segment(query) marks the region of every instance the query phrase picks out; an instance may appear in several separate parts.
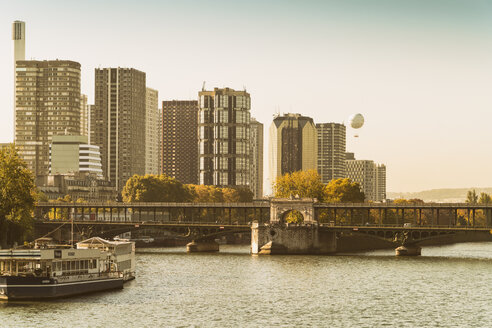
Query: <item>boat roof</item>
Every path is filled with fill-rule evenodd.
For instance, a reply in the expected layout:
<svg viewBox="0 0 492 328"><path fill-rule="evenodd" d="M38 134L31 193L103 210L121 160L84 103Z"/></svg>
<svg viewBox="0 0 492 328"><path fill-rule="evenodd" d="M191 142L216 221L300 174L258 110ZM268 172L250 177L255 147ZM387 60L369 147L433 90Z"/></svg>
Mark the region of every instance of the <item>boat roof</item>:
<svg viewBox="0 0 492 328"><path fill-rule="evenodd" d="M111 241L98 237L94 237L78 242L77 245L81 244L98 245L116 246L119 245L131 243L132 242L126 241Z"/></svg>

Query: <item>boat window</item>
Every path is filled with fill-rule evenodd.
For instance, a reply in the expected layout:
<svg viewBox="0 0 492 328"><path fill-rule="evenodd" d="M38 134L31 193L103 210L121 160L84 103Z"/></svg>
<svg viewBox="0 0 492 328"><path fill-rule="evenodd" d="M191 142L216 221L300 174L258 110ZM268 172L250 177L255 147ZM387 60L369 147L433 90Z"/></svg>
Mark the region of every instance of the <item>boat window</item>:
<svg viewBox="0 0 492 328"><path fill-rule="evenodd" d="M63 271L66 271L67 269L67 263L68 265L67 261L63 261L62 263L62 267Z"/></svg>

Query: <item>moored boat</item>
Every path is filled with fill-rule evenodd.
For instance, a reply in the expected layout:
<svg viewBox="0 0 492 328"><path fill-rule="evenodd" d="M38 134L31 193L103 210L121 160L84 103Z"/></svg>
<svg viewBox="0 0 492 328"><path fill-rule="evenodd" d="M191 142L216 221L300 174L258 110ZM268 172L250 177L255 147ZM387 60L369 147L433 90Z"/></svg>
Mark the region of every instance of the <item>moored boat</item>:
<svg viewBox="0 0 492 328"><path fill-rule="evenodd" d="M50 299L106 290L123 288L123 282L135 278L134 251L134 244L130 242L114 242L95 237L88 239L77 244L77 249L65 246L38 245L33 249L20 249L0 250L0 300Z"/></svg>

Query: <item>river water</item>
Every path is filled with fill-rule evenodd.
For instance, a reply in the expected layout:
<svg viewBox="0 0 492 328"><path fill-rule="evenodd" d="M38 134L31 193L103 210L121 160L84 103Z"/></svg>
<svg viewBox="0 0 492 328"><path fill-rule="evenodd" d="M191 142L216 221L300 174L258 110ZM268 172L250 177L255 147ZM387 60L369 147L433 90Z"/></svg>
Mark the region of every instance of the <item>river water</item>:
<svg viewBox="0 0 492 328"><path fill-rule="evenodd" d="M250 256L248 246L222 246L219 254L187 254L184 248L152 249L140 249L137 254L137 279L127 284L123 290L95 294L47 302L0 303L0 327L242 327L488 327L492 326L492 243L467 243L447 246L423 248L422 257L396 258L392 250L332 256Z"/></svg>

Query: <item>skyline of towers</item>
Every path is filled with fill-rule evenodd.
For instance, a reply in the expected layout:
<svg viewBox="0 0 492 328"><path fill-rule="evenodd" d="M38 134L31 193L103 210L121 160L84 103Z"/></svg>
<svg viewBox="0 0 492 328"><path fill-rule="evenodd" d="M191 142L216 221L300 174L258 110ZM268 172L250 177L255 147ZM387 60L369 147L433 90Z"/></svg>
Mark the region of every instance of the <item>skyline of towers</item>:
<svg viewBox="0 0 492 328"><path fill-rule="evenodd" d="M145 174L146 105L146 74L133 68L104 68L95 70L95 102L91 112L91 133L91 143L100 147L103 169L106 179L113 182L118 192L120 192L130 177L135 174L141 175Z"/></svg>
<svg viewBox="0 0 492 328"><path fill-rule="evenodd" d="M250 174L250 111L251 105L249 92L243 91L238 91L228 88L220 89L215 87L213 91L207 91L203 90L199 92L199 117L198 121L199 161L199 184L222 186L238 186L251 187Z"/></svg>
<svg viewBox="0 0 492 328"><path fill-rule="evenodd" d="M198 101L194 100L171 100L162 102L162 136L161 161L162 173L174 178L183 183L188 184L198 184Z"/></svg>
<svg viewBox="0 0 492 328"><path fill-rule="evenodd" d="M49 146L53 136L66 134L88 136L88 143L100 146L104 174L120 192L129 177L134 174L158 174L162 172L176 178L184 183L209 184L220 186L248 186L257 198L262 196L263 172L263 125L250 117L251 102L249 93L226 88L198 92L199 101L188 101L194 108L182 122L178 123L176 113L182 114L188 111L170 110L168 116L158 110L158 90L146 88L146 74L135 69L119 68L96 69L94 105L89 105L87 96L80 93L80 64L72 61L31 61L19 60L25 57L25 22L15 21L12 26L12 38L14 42L15 92L15 139L20 148L20 154L37 177L49 174ZM297 114L287 114L275 118L270 129L270 182L274 181L276 176L298 170L317 169L324 184L335 178L345 177L345 125L336 123L314 124L313 119ZM379 185L385 185L385 166L377 170ZM379 186L379 198L386 193ZM177 157L182 148L183 153Z"/></svg>
<svg viewBox="0 0 492 328"><path fill-rule="evenodd" d="M79 63L66 60L51 60L47 61L16 61L16 92L15 141L19 148L19 154L38 179L49 174L49 145L53 135L79 134L81 129L80 120L80 102L81 98L80 87L81 72Z"/></svg>
<svg viewBox="0 0 492 328"><path fill-rule="evenodd" d="M288 113L280 116L276 116L270 126L269 159L270 182L274 183L275 179L279 176L301 170L317 170L317 143L318 141L316 129L313 119L299 114Z"/></svg>

